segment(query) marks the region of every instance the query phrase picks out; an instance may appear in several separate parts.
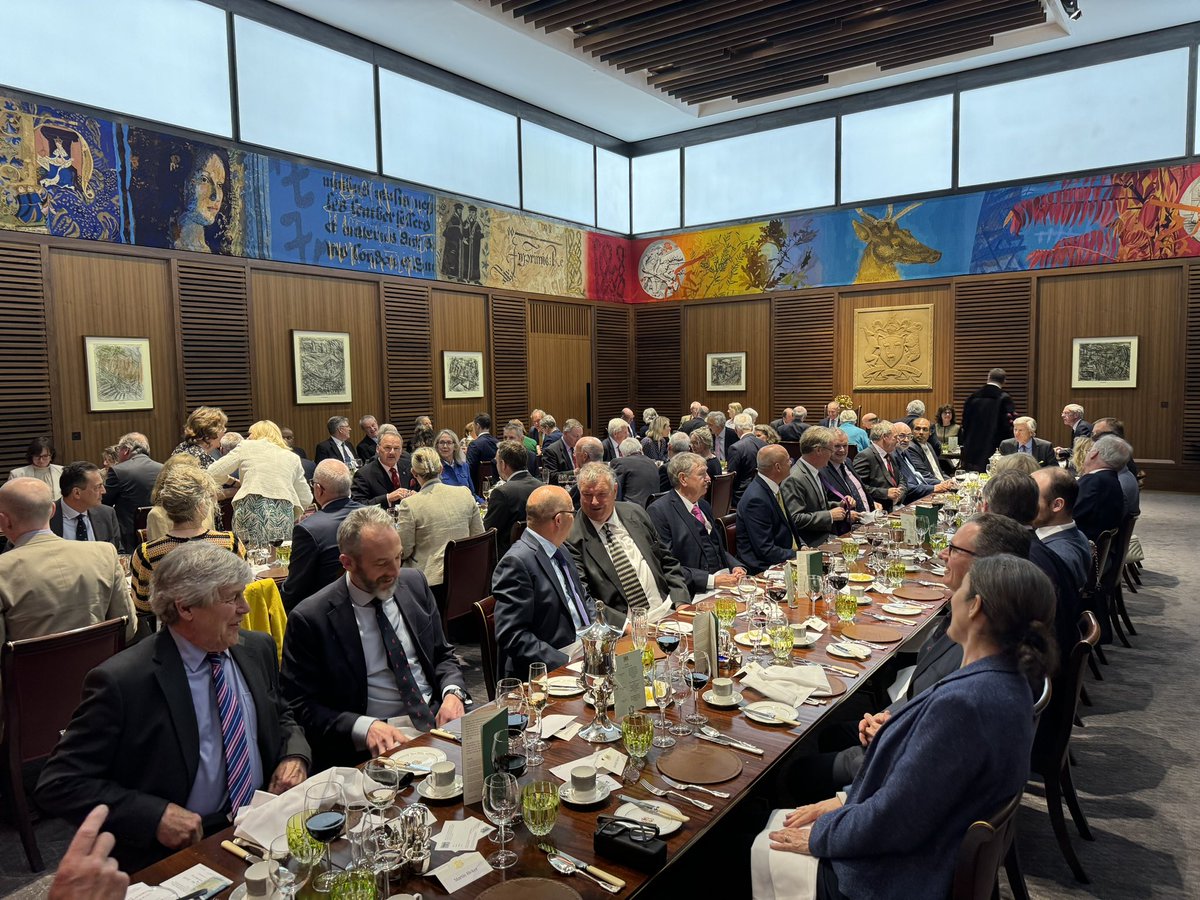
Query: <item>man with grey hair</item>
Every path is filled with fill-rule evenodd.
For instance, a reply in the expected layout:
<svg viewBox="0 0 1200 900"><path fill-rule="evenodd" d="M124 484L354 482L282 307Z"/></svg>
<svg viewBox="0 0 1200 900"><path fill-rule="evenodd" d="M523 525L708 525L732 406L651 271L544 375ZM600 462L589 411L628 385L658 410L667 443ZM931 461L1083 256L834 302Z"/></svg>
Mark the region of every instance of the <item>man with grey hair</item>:
<svg viewBox="0 0 1200 900"><path fill-rule="evenodd" d="M231 452L239 444L244 440L243 436L239 433L234 431L228 431L221 437L220 446L220 455L223 456Z"/></svg>
<svg viewBox="0 0 1200 900"><path fill-rule="evenodd" d="M616 477L609 467L600 463L589 463L581 469L578 478L582 515L577 515L568 541L568 548L593 597L607 607L625 612L630 608L641 607L650 609L654 615L665 614L671 606L689 602L690 596L678 562L660 542L656 531L645 510L637 504L616 500Z"/></svg>
<svg viewBox="0 0 1200 900"><path fill-rule="evenodd" d="M1085 410L1080 404L1070 403L1065 405L1061 415L1064 424L1071 428L1073 442L1082 437L1092 437L1092 424L1084 419Z"/></svg>
<svg viewBox="0 0 1200 900"><path fill-rule="evenodd" d="M311 751L301 731L278 695L277 649L271 636L239 628L249 608L242 593L253 577L248 563L229 551L200 541L178 547L155 566L150 603L162 626L155 635L97 665L85 679L82 701L40 776L36 793L38 805L79 822L97 802L111 809L106 826L116 839L114 855L127 871L135 871L228 826L235 813L250 802L256 789L281 793L304 781L311 769Z"/></svg>
<svg viewBox="0 0 1200 900"><path fill-rule="evenodd" d="M731 507L735 508L746 487L757 472L757 453L767 442L755 434L754 422L747 411L734 416L733 427L738 439L728 449L726 471L734 474L732 485Z"/></svg>
<svg viewBox="0 0 1200 900"><path fill-rule="evenodd" d="M411 455L404 450L404 441L397 428L390 424L384 424L379 428L376 458L356 470L350 467L353 477L351 494L356 501L364 505L377 505L386 509L396 505L412 493Z"/></svg>
<svg viewBox="0 0 1200 900"><path fill-rule="evenodd" d="M688 434L682 431L676 431L669 436L667 450L667 464L677 454L685 452L691 452L691 440ZM658 466L659 482L658 492L663 493L671 489L668 473L667 465Z"/></svg>
<svg viewBox="0 0 1200 900"><path fill-rule="evenodd" d="M621 457L610 462L617 481L618 499L645 507L649 504L651 496L659 490L659 466L652 460L645 456L640 442L635 437L628 437L620 444Z"/></svg>
<svg viewBox="0 0 1200 900"><path fill-rule="evenodd" d="M607 436L603 442L603 461L608 462L621 457L620 443L631 436L630 427L625 418L614 418L609 421L607 427Z"/></svg>
<svg viewBox="0 0 1200 900"><path fill-rule="evenodd" d="M684 433L689 434L696 429L705 425L705 419L708 414L709 410L698 401L693 401L690 405L689 409L691 417L687 422L682 423L679 430Z"/></svg>
<svg viewBox="0 0 1200 900"><path fill-rule="evenodd" d="M1056 465L1055 451L1050 442L1036 437L1037 423L1031 416L1019 416L1013 422L1014 437L1001 442L998 449L1002 455L1021 454L1032 455L1042 467Z"/></svg>
<svg viewBox="0 0 1200 900"><path fill-rule="evenodd" d="M545 414L538 426L537 449L538 454L542 455L547 448L552 444L559 441L563 438L563 432L558 429L556 420L551 414Z"/></svg>
<svg viewBox="0 0 1200 900"><path fill-rule="evenodd" d="M1115 435L1109 435L1095 442L1085 458L1082 472L1078 480L1079 493L1074 508L1074 518L1078 527L1094 544L1102 531L1120 527L1125 516L1125 500L1119 480L1119 470L1126 466L1132 454L1130 444Z"/></svg>
<svg viewBox="0 0 1200 900"><path fill-rule="evenodd" d="M738 439L737 435L732 427L728 427L725 415L719 411L713 411L706 416L705 422L713 438L713 453L718 460L727 461L729 450Z"/></svg>
<svg viewBox="0 0 1200 900"><path fill-rule="evenodd" d="M148 440L144 434L133 432L123 435L118 444L118 463L110 468L105 483L105 492L101 502L115 510L120 528L123 553L130 554L140 543L137 534L138 509L152 505L150 496L162 465L151 458Z"/></svg>
<svg viewBox="0 0 1200 900"><path fill-rule="evenodd" d="M573 458L575 447L583 435L583 426L577 419L569 418L563 424L561 439L545 444L542 459L543 472L548 473L552 482L559 481L576 467Z"/></svg>
<svg viewBox="0 0 1200 900"><path fill-rule="evenodd" d="M926 407L922 400L914 399L907 404L905 416L899 420L903 422L911 428L914 420L925 415Z"/></svg>
<svg viewBox="0 0 1200 900"><path fill-rule="evenodd" d="M123 616L127 617L126 638L131 640L138 626L127 583L113 544L107 541L67 540L53 533L49 524L55 507L49 487L42 480L25 476L0 485L0 531L13 547L0 556L0 644L72 630Z"/></svg>
<svg viewBox="0 0 1200 900"><path fill-rule="evenodd" d="M811 547L817 547L826 542L837 524L849 519L854 523L861 513L849 509L841 502L829 501L820 473L829 464L832 454L835 431L824 426L816 426L806 430L800 442L800 455L781 485L781 490L794 535Z"/></svg>
<svg viewBox="0 0 1200 900"><path fill-rule="evenodd" d="M881 420L869 432L871 444L867 449L858 453L851 463L851 467L867 492L869 501L880 504L888 511L903 501L905 494L902 476L898 470L892 454L897 447L891 421Z"/></svg>
<svg viewBox="0 0 1200 900"><path fill-rule="evenodd" d="M757 410L751 407L744 407L743 413L750 418L752 428L757 422L758 415L759 415Z"/></svg>
<svg viewBox="0 0 1200 900"><path fill-rule="evenodd" d="M375 416L368 414L360 417L359 426L365 435L356 447L357 459L362 463L366 463L375 457L378 443L379 424Z"/></svg>
<svg viewBox="0 0 1200 900"><path fill-rule="evenodd" d="M859 451L864 450L869 446L870 442L867 431L857 425L858 417L856 412L852 409L842 410L839 416L839 423L838 428L845 433L848 439Z"/></svg>
<svg viewBox="0 0 1200 900"><path fill-rule="evenodd" d="M793 415L791 421L778 429L780 441L798 442L805 430L809 427L806 423L807 409L799 405L792 408Z"/></svg>
<svg viewBox="0 0 1200 900"><path fill-rule="evenodd" d="M823 427L830 428L836 428L838 425L838 417L842 409L842 405L836 400L828 402L825 408L825 416L818 424Z"/></svg>
<svg viewBox="0 0 1200 900"><path fill-rule="evenodd" d="M330 437L316 446L314 460L317 463L329 458L342 460L353 472L358 468L359 462L355 449L351 443L351 428L349 420L346 416L332 416L327 422L327 429Z"/></svg>
<svg viewBox="0 0 1200 900"><path fill-rule="evenodd" d="M318 511L296 523L293 530L291 558L287 578L280 590L285 609L289 612L302 601L341 576L343 569L340 561L337 540L337 530L350 512L362 506L350 496L352 480L348 467L340 460L326 459L316 467L313 479L313 495Z"/></svg>
<svg viewBox="0 0 1200 900"><path fill-rule="evenodd" d="M621 410L621 418L625 420L630 430L631 437L640 438L642 431L631 408L626 407Z"/></svg>
<svg viewBox="0 0 1200 900"><path fill-rule="evenodd" d="M304 728L319 766L351 765L388 752L421 732L462 716L469 700L454 650L443 635L440 614L425 578L418 570L401 568L402 544L388 513L373 505L349 513L337 532L345 575L298 605L290 615L284 641L280 687L300 725Z"/></svg>

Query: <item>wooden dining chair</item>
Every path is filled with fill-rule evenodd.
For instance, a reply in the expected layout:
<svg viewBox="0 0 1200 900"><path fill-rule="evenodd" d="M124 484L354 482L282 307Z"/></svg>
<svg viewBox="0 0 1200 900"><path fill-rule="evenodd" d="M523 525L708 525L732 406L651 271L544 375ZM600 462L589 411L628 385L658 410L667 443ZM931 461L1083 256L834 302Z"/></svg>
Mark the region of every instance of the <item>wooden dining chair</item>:
<svg viewBox="0 0 1200 900"><path fill-rule="evenodd" d="M1108 557L1106 569L1101 572L1100 581L1100 590L1105 596L1109 618L1114 632L1121 639L1123 646L1130 646L1125 631L1136 637L1137 633L1129 616L1124 600L1121 576L1124 570L1124 562L1138 517L1134 516L1126 516L1115 536Z"/></svg>
<svg viewBox="0 0 1200 900"><path fill-rule="evenodd" d="M1101 532L1094 543L1093 567L1081 596L1082 602L1081 609L1093 611L1098 622L1108 622L1108 613L1107 602L1102 591L1102 576L1118 529L1110 529ZM1096 643L1094 653L1100 662L1107 665L1108 661L1100 642ZM1101 631L1102 638L1104 630L1102 626Z"/></svg>
<svg viewBox="0 0 1200 900"><path fill-rule="evenodd" d="M514 522L510 531L510 546L517 543L520 539L527 527L527 523L524 519Z"/></svg>
<svg viewBox="0 0 1200 900"><path fill-rule="evenodd" d="M718 520L722 526L718 536L724 539L726 553L736 556L737 547L736 538L737 516L736 512L731 512L722 517Z"/></svg>
<svg viewBox="0 0 1200 900"><path fill-rule="evenodd" d="M147 528L148 516L152 508L151 506L136 507L134 518L134 529L144 532Z"/></svg>
<svg viewBox="0 0 1200 900"><path fill-rule="evenodd" d="M647 508L658 500L668 495L671 491L664 491L662 492L656 492L651 494L647 503Z"/></svg>
<svg viewBox="0 0 1200 900"><path fill-rule="evenodd" d="M720 518L729 513L731 506L733 481L735 473L727 472L712 479L709 485L707 498L715 518Z"/></svg>
<svg viewBox="0 0 1200 900"><path fill-rule="evenodd" d="M788 452L790 460L794 464L796 460L800 457L800 446L798 441L784 441L780 440L778 445L782 446Z"/></svg>
<svg viewBox="0 0 1200 900"><path fill-rule="evenodd" d="M82 628L36 638L6 642L0 650L0 681L3 685L2 707L4 734L0 749L3 754L18 829L31 870L37 873L45 867L35 836L22 776L25 764L45 759L51 754L80 702L84 680L89 671L125 647L126 616Z"/></svg>
<svg viewBox="0 0 1200 900"><path fill-rule="evenodd" d="M495 632L495 597L490 595L474 603L480 636L481 658L481 668L489 701L494 701L496 696L496 685L498 674L498 655Z"/></svg>
<svg viewBox="0 0 1200 900"><path fill-rule="evenodd" d="M492 574L497 560L496 530L491 528L478 535L448 542L445 552L443 585L444 599L441 605L443 629L447 634L450 622L472 613L473 604L490 594Z"/></svg>
<svg viewBox="0 0 1200 900"><path fill-rule="evenodd" d="M1088 655L1100 639L1099 619L1088 609L1082 615L1080 626L1083 636L1062 661L1047 710L1038 723L1031 758L1031 769L1043 778L1048 811L1054 833L1061 851L1078 882L1086 884L1090 882L1072 847L1066 828L1062 807L1064 798L1079 833L1086 841L1094 840L1078 799L1072 780L1069 747L1077 710L1084 666Z"/></svg>
<svg viewBox="0 0 1200 900"><path fill-rule="evenodd" d="M1015 837L1016 819L1021 803L1023 792L1019 792L992 819L975 821L968 828L957 855L950 896L952 900L990 900L998 895L998 874L1001 863L1005 863L1010 885L1017 900L1028 897L1019 868L1015 874L1008 864L1010 859L1016 864L1017 856L1010 852Z"/></svg>

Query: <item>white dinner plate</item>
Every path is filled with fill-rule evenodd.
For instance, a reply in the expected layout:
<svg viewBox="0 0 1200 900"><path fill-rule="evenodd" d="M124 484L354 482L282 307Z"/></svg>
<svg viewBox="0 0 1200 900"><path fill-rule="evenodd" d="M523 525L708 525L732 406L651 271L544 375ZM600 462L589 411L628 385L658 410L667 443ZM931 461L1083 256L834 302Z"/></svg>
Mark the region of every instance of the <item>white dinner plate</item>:
<svg viewBox="0 0 1200 900"><path fill-rule="evenodd" d="M413 747L400 750L388 758L391 763L400 767L413 766L428 768L435 763L447 760L447 754L442 750L432 747ZM421 776L428 773L413 769L415 775Z"/></svg>
<svg viewBox="0 0 1200 900"><path fill-rule="evenodd" d="M766 700L748 704L742 708L742 712L748 717L759 723L771 725L783 725L790 726L792 721L796 719L796 710L792 707L778 701Z"/></svg>
<svg viewBox="0 0 1200 900"><path fill-rule="evenodd" d="M658 827L660 836L667 836L679 830L683 823L674 819L656 815L645 809L630 803L624 803L616 809L615 815L648 824L652 824ZM682 816L681 811L673 805L659 800L649 799L641 802L659 809L671 811Z"/></svg>
<svg viewBox="0 0 1200 900"><path fill-rule="evenodd" d="M693 624L689 622L675 621L673 620L660 622L657 627L661 631L673 632L682 635L693 634Z"/></svg>
<svg viewBox="0 0 1200 900"><path fill-rule="evenodd" d="M841 649L842 646L836 642L826 647L826 651L829 655L844 659L863 660L867 659L870 655L870 649L859 645L848 645L854 648L855 652L851 652Z"/></svg>
<svg viewBox="0 0 1200 900"><path fill-rule="evenodd" d="M567 697L576 696L584 692L577 676L555 676L549 678L547 682L547 693L554 697Z"/></svg>
<svg viewBox="0 0 1200 900"><path fill-rule="evenodd" d="M894 603L888 603L881 606L882 610L894 615L905 616L919 616L925 608L917 606L911 606L906 604Z"/></svg>

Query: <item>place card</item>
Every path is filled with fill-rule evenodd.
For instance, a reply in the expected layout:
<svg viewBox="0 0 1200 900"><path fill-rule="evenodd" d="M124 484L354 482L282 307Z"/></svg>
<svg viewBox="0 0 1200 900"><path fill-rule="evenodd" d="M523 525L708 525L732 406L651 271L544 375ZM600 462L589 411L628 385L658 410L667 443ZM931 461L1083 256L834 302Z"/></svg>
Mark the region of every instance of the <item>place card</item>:
<svg viewBox="0 0 1200 900"><path fill-rule="evenodd" d="M491 873L493 869L482 854L477 851L472 851L455 857L427 874L437 878L447 893L452 894L474 881Z"/></svg>
<svg viewBox="0 0 1200 900"><path fill-rule="evenodd" d="M811 616L802 623L801 623L807 630L821 632L827 628L827 622L816 616Z"/></svg>
<svg viewBox="0 0 1200 900"><path fill-rule="evenodd" d="M167 880L162 882L160 886L172 891L178 896L204 891L205 893L198 895L199 900L206 900L219 894L232 884L231 880L205 865L198 864Z"/></svg>
<svg viewBox="0 0 1200 900"><path fill-rule="evenodd" d="M583 728L585 724L575 721L555 732L550 736L566 741L572 740Z"/></svg>
<svg viewBox="0 0 1200 900"><path fill-rule="evenodd" d="M482 802L484 781L492 772L491 749L494 736L507 731L508 723L508 709L487 706L461 716L462 749L461 753L464 788L463 797L464 806Z"/></svg>
<svg viewBox="0 0 1200 900"><path fill-rule="evenodd" d="M642 649L635 648L624 653L614 654L613 682L614 700L614 718L618 723L627 713L640 711L645 705L645 696L643 658Z"/></svg>

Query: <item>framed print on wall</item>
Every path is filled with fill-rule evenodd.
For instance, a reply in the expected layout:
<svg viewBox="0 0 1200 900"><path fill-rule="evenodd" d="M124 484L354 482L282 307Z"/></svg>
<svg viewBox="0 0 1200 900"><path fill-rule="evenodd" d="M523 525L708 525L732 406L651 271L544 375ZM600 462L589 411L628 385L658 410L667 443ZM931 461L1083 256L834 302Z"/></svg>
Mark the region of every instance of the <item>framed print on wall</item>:
<svg viewBox="0 0 1200 900"><path fill-rule="evenodd" d="M444 399L483 398L484 392L483 352L443 351Z"/></svg>
<svg viewBox="0 0 1200 900"><path fill-rule="evenodd" d="M352 400L350 360L350 335L346 333L305 331L293 330L293 354L297 404L346 403Z"/></svg>
<svg viewBox="0 0 1200 900"><path fill-rule="evenodd" d="M153 408L153 394L149 338L85 337L85 364L88 379L89 407L92 412L139 410Z"/></svg>
<svg viewBox="0 0 1200 900"><path fill-rule="evenodd" d="M1137 378L1138 336L1133 336L1112 337L1074 338L1072 352L1072 388L1136 388Z"/></svg>
<svg viewBox="0 0 1200 900"><path fill-rule="evenodd" d="M746 352L706 354L706 388L708 392L741 391L746 390Z"/></svg>

